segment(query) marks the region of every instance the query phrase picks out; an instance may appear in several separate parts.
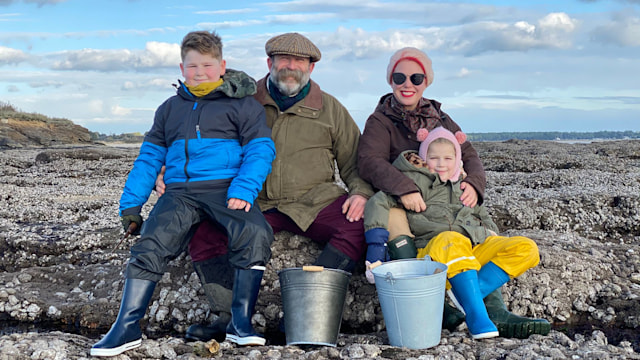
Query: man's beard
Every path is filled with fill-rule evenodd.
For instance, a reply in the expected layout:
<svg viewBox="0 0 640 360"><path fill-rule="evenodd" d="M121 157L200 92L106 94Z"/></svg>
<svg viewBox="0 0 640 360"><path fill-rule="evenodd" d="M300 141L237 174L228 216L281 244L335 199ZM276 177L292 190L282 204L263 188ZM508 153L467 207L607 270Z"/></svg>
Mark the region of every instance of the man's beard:
<svg viewBox="0 0 640 360"><path fill-rule="evenodd" d="M293 96L299 93L307 84L310 78L310 72L304 72L300 70L292 70L285 68L278 71L273 65L270 70L270 75L273 82L277 87L282 95ZM291 78L295 80L295 84L291 82ZM282 80L287 79L288 81Z"/></svg>

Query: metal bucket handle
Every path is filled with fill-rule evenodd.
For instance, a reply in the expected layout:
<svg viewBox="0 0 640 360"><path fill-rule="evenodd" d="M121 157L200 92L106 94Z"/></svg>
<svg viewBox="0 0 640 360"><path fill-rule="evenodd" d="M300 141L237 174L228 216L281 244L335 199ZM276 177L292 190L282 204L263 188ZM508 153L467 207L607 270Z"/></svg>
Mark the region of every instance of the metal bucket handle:
<svg viewBox="0 0 640 360"><path fill-rule="evenodd" d="M387 272L385 276L385 281L389 283L393 284L397 281L396 280L391 272ZM430 256L429 255L425 255L423 259L425 261L430 261L432 260ZM443 271L437 268L435 272L434 270L434 274Z"/></svg>
<svg viewBox="0 0 640 360"><path fill-rule="evenodd" d="M396 280L394 278L392 273L391 272L387 272L385 276L385 281L391 284L394 284Z"/></svg>

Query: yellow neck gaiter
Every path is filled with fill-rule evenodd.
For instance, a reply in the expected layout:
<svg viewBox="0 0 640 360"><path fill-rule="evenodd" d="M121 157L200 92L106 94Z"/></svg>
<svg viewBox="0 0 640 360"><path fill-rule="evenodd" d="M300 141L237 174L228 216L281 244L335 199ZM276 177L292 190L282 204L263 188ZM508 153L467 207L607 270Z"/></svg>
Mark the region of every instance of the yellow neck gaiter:
<svg viewBox="0 0 640 360"><path fill-rule="evenodd" d="M194 95L198 97L201 97L206 95L212 92L213 91L223 83L223 79L221 77L218 81L214 82L209 82L201 83L195 86L190 86L185 84L190 92Z"/></svg>

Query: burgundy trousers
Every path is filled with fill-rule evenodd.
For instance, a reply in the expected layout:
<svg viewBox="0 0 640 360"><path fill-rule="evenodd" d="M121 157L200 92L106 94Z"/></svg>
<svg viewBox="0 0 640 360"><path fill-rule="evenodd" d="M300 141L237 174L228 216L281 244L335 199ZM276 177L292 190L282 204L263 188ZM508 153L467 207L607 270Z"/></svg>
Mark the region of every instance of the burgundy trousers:
<svg viewBox="0 0 640 360"><path fill-rule="evenodd" d="M356 222L349 222L342 212L342 205L349 195L343 195L322 210L308 229L304 231L297 226L293 220L286 215L274 209L263 212L266 219L273 229L274 234L280 231L287 231L307 237L316 242L323 245L329 243L356 262L360 260L366 250L363 223L362 219ZM200 224L189 244L189 251L193 262L202 261L225 254L227 250L227 240L226 232L214 222L207 220Z"/></svg>

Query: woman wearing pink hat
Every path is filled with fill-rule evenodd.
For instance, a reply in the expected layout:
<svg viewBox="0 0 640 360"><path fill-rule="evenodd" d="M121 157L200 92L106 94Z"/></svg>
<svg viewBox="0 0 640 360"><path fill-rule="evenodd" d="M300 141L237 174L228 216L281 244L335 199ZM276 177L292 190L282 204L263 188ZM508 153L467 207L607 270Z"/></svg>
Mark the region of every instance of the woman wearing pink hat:
<svg viewBox="0 0 640 360"><path fill-rule="evenodd" d="M460 127L442 110L440 102L422 97L425 89L434 82L434 74L430 58L420 50L410 46L397 51L391 56L386 73L386 81L390 84L392 92L382 96L374 112L368 119L360 139L358 150L358 166L360 177L373 185L376 189L396 197L406 211L421 212L427 208L416 183L391 164L404 150L418 150L421 144L416 135L419 129L431 131L437 127L442 127L453 133L460 131ZM533 333L548 334L551 325L544 319L531 319L518 316L506 310L499 287L484 298L489 316L503 337L526 337ZM394 209L390 212L387 227L370 229L365 234L368 247L367 258L378 258L381 252L391 251L401 252L399 247L412 241L413 235L410 231L406 215L403 210ZM469 142L465 141L460 145L462 162L467 175L460 184L461 193L460 200L466 207L472 207L483 202L486 178L482 163L476 151ZM443 320L443 327L452 331L464 321L464 314L446 305Z"/></svg>

